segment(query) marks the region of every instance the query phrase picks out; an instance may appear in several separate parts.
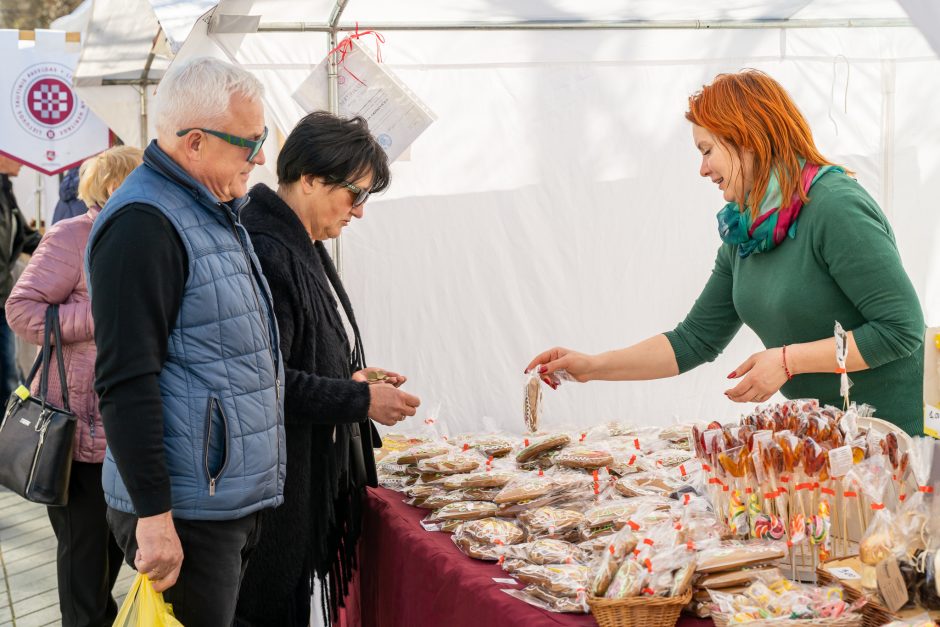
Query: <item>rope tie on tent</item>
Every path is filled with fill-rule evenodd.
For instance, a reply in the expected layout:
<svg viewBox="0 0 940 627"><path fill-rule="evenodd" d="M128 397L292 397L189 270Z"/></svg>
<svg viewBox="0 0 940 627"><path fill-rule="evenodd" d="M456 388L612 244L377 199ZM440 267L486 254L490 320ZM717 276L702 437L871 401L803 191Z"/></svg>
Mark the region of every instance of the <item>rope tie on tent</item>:
<svg viewBox="0 0 940 627"><path fill-rule="evenodd" d="M353 34L349 35L345 38L333 49L328 54L340 53L340 57L337 63L347 73L360 84L365 85L365 83L360 79L350 70L345 65L345 58L353 49L353 41L372 34L376 39L376 59L377 63L382 63L381 48L381 44L385 43L385 37L380 33L373 30L368 30L360 33L357 21L356 28Z"/></svg>
<svg viewBox="0 0 940 627"><path fill-rule="evenodd" d="M837 78L837 65L841 60L845 65L845 84L843 104L843 113L847 114L847 103L849 88L850 64L847 58L843 55L839 54L833 58L833 71L830 95L830 101L827 115L834 127L835 133L838 137L839 131L838 124L833 115L833 108L835 101L835 93Z"/></svg>

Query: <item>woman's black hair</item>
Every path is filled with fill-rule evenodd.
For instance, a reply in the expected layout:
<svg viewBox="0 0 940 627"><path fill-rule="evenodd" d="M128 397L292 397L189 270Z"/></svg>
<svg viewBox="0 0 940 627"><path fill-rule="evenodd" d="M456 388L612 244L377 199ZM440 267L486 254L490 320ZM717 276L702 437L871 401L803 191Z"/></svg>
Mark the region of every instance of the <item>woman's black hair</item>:
<svg viewBox="0 0 940 627"><path fill-rule="evenodd" d="M344 181L353 182L365 175L372 173L371 192L376 193L384 191L390 184L390 173L387 155L369 131L367 121L359 116L349 119L344 119L324 111L317 111L307 115L299 121L286 140L278 156L277 175L280 184L292 184L307 174L324 178L328 183L338 184Z"/></svg>

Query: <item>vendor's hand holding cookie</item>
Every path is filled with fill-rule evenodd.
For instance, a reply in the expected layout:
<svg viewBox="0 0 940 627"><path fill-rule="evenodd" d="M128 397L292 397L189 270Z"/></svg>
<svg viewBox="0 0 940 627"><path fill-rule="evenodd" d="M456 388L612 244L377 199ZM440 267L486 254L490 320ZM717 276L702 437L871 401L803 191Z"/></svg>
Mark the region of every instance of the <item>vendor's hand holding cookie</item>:
<svg viewBox="0 0 940 627"><path fill-rule="evenodd" d="M370 403L368 413L370 418L386 426L394 426L408 416L414 416L421 400L416 396L406 393L387 383L378 383L369 386L370 396Z"/></svg>
<svg viewBox="0 0 940 627"><path fill-rule="evenodd" d="M526 368L524 372L530 372L534 368L538 367L538 373L544 382L553 388L557 388L562 379L556 372L563 371L566 375L563 379L572 379L583 383L590 379L589 375L592 368L591 356L561 347L555 347L536 356Z"/></svg>

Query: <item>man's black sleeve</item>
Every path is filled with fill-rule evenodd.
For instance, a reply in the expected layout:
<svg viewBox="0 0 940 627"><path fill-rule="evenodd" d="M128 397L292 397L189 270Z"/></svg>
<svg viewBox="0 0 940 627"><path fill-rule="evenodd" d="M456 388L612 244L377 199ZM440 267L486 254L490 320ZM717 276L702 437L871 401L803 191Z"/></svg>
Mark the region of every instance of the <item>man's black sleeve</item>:
<svg viewBox="0 0 940 627"><path fill-rule="evenodd" d="M187 278L188 255L176 230L158 209L144 204L132 204L123 208L111 218L98 235L89 254L90 284L97 351L95 388L100 400L100 410L109 446L138 516L145 517L170 511L172 498L164 450L163 409L159 384L159 376L167 356L168 337L178 315Z"/></svg>

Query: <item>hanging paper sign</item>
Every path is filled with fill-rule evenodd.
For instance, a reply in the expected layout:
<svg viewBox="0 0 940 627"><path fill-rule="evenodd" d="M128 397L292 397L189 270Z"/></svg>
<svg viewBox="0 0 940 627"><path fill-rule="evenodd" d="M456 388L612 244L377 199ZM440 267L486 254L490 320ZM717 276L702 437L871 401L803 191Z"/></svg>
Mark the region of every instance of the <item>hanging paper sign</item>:
<svg viewBox="0 0 940 627"><path fill-rule="evenodd" d="M393 161L425 131L436 118L432 112L385 65L380 63L355 38L347 38L337 48L339 59L337 70L338 114L345 118L361 116L368 122L370 131L388 155L389 162ZM306 112L329 109L329 54L294 93L293 97Z"/></svg>
<svg viewBox="0 0 940 627"><path fill-rule="evenodd" d="M0 56L4 61L4 70L0 74L0 97L6 105L0 107L0 153L48 175L56 174L79 164L87 158L108 148L110 140L109 129L72 90L72 75L80 54L80 44L67 40L65 31L37 30L34 40L20 40L19 30L0 30Z"/></svg>

